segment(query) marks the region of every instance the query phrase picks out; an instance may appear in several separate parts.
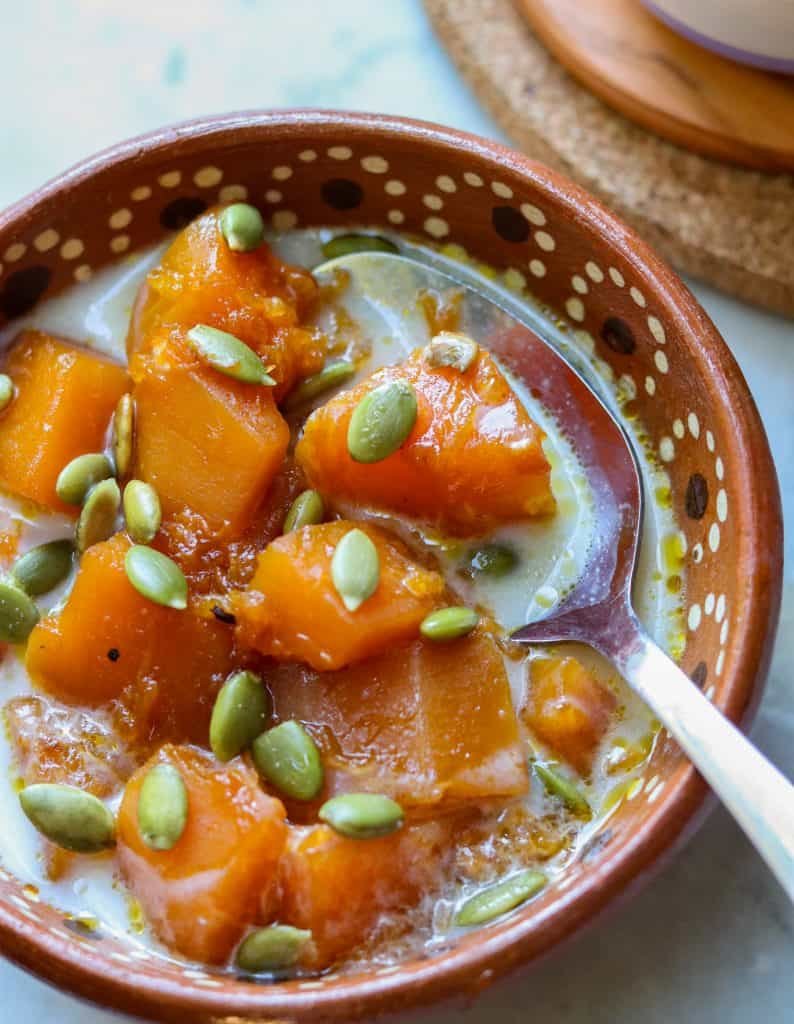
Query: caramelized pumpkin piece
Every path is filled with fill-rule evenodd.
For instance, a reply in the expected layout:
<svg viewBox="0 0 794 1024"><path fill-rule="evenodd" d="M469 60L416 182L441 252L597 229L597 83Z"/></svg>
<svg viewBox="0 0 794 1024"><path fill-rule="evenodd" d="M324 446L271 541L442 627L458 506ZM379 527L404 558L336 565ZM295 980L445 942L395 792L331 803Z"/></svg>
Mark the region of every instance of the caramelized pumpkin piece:
<svg viewBox="0 0 794 1024"><path fill-rule="evenodd" d="M5 359L3 369L14 381L15 395L0 419L0 485L12 492L55 511L76 515L78 510L61 502L55 494L55 483L62 468L76 456L104 449L106 432L117 401L130 384L125 369L96 354L40 332L27 330L20 334Z"/></svg>
<svg viewBox="0 0 794 1024"><path fill-rule="evenodd" d="M481 533L504 521L549 514L556 508L550 485L550 467L542 448L544 432L534 423L489 354L482 348L465 373L450 367L432 367L426 362L424 350L416 350L404 364L380 369L368 379L336 396L309 417L295 454L311 485L328 497L429 522L444 532L460 535ZM397 380L411 382L417 395L418 413L413 429L400 449L377 463L356 463L348 452L347 433L352 413L364 396L383 383Z"/></svg>
<svg viewBox="0 0 794 1024"><path fill-rule="evenodd" d="M387 914L408 909L437 884L451 851L449 826L429 822L410 826L382 839L354 840L339 836L325 824L308 828L292 828L279 873L281 900L276 912L279 921L312 931L313 950L307 965L316 969L326 968L355 947L363 947Z"/></svg>
<svg viewBox="0 0 794 1024"><path fill-rule="evenodd" d="M200 322L233 334L260 354L268 365L272 364L278 400L300 379L315 372L322 366L323 354L318 334L298 326L316 300L317 286L308 270L283 263L266 244L249 253L231 251L219 229L220 210L212 210L192 222L176 237L158 265L151 271L140 292L133 315L127 343L129 357L149 347L163 328L188 330Z"/></svg>
<svg viewBox="0 0 794 1024"><path fill-rule="evenodd" d="M552 656L534 659L530 665L530 682L527 700L522 712L522 718L535 735L557 755L569 763L582 776L590 774L594 754L606 732L617 702L613 693L598 682L579 660L573 657Z"/></svg>
<svg viewBox="0 0 794 1024"><path fill-rule="evenodd" d="M422 620L439 601L445 590L440 574L425 569L412 561L405 546L374 526L341 520L298 529L273 541L259 556L256 572L246 592L235 597L234 610L237 615L241 642L279 660L302 661L323 672L349 665L416 637ZM380 576L376 591L353 612L347 610L332 580L331 563L337 543L352 529L364 530L376 546L380 564Z"/></svg>
<svg viewBox="0 0 794 1024"><path fill-rule="evenodd" d="M193 960L214 965L226 961L259 909L259 902L276 883L276 869L284 847L287 829L283 804L263 793L252 770L239 761L225 767L197 748L165 746L134 775L127 786L118 816L118 856L122 874L159 938L172 949ZM188 817L186 827L176 845L166 851L150 849L141 838L137 819L138 797L147 770L160 763L171 763L180 773L188 792Z"/></svg>
<svg viewBox="0 0 794 1024"><path fill-rule="evenodd" d="M214 696L234 663L232 630L221 622L200 617L192 605L183 611L163 607L146 599L128 582L123 561L131 542L119 533L107 541L90 547L83 556L74 586L62 611L42 619L29 636L25 667L36 684L67 703L95 705L117 700L129 708L136 736L144 741L152 737L193 739L205 743Z"/></svg>
<svg viewBox="0 0 794 1024"><path fill-rule="evenodd" d="M422 641L383 653L356 666L336 672L317 674L290 665L274 671L268 677L278 719L294 718L308 726L322 753L327 782L325 796L347 791L375 791L391 796L408 809L451 808L466 802L515 795L527 791L528 775L504 665L493 639L481 629L465 639L438 645Z"/></svg>
<svg viewBox="0 0 794 1024"><path fill-rule="evenodd" d="M17 772L25 785L41 783L57 783L75 786L101 798L112 796L133 772L136 762L114 730L110 718L101 712L65 707L53 701L35 696L16 697L5 704L4 715ZM53 881L61 877L72 862L73 855L43 839L43 865L48 878Z"/></svg>
<svg viewBox="0 0 794 1024"><path fill-rule="evenodd" d="M136 425L135 475L155 486L166 518L173 518L189 510L203 520L203 533L234 536L246 529L281 465L289 442L289 428L276 407L272 388L237 381L203 364L182 336L160 332L146 352L133 360L130 370L135 381Z"/></svg>

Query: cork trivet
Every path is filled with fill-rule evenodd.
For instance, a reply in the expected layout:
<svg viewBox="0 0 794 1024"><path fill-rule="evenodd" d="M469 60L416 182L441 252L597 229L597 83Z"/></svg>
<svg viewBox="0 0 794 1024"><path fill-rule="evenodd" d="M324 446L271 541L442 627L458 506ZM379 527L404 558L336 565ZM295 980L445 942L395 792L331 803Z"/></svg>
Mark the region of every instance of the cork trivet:
<svg viewBox="0 0 794 1024"><path fill-rule="evenodd" d="M628 121L574 81L531 32L511 0L423 0L436 31L469 83L499 124L523 151L577 180L629 222L677 268L742 299L794 317L794 176L742 169L688 152Z"/></svg>

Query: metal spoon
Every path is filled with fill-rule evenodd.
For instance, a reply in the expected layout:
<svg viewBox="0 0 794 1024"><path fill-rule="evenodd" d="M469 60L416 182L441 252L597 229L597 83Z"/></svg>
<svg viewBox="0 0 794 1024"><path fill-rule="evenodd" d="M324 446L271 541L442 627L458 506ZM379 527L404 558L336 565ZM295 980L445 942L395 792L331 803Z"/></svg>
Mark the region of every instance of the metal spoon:
<svg viewBox="0 0 794 1024"><path fill-rule="evenodd" d="M711 703L647 633L633 609L631 595L643 518L642 478L632 443L608 405L614 404L606 394L599 396L574 366L575 357L569 348L563 356L564 338L545 318L459 265L421 249L400 244L410 258L377 251L333 258L314 271L322 281L341 269L350 275L352 287L387 319L416 316L419 293L460 293L460 329L511 364L558 422L563 423L587 475L596 502L598 527L585 569L576 586L548 616L516 630L511 639L528 644L574 641L590 645L606 657L672 734L744 830L794 902L794 787Z"/></svg>

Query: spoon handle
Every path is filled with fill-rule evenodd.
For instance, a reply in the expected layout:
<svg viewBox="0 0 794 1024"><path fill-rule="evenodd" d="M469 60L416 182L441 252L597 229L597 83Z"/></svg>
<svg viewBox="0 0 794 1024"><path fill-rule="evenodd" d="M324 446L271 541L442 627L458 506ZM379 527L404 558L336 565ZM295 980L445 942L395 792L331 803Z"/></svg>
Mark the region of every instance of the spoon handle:
<svg viewBox="0 0 794 1024"><path fill-rule="evenodd" d="M632 641L609 653L615 665L630 685L645 701L683 749L737 821L794 903L794 787L710 702L683 672L651 639L638 624Z"/></svg>

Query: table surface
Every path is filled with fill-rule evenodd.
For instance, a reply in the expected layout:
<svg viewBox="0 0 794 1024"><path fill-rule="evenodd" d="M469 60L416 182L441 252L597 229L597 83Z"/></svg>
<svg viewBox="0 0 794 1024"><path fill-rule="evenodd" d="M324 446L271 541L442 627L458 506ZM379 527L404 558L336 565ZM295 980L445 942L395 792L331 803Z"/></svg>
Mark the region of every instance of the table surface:
<svg viewBox="0 0 794 1024"><path fill-rule="evenodd" d="M118 5L95 0L0 2L4 58L0 68L0 138L6 138L0 170L0 208L95 150L142 131L201 114L247 108L313 106L371 110L415 116L499 138L501 134L472 97L431 34L418 0L339 0L323 6L323 30L316 30L316 0L224 0L176 0ZM790 1024L794 1015L794 913L726 812L719 808L676 860L635 899L530 972L491 988L462 1018L458 1010L430 1012L417 1017L418 1024L524 1022L530 1018L562 1024L670 1024L741 1024L757 1018L765 1024ZM794 520L794 324L758 312L703 287L692 287L737 356L761 410L779 471L788 520ZM786 540L787 564L782 621L769 683L753 732L754 741L791 776L794 771L794 529ZM0 961L3 1019L21 1024L42 1020L68 1024L111 1024L118 1017L79 1003Z"/></svg>

